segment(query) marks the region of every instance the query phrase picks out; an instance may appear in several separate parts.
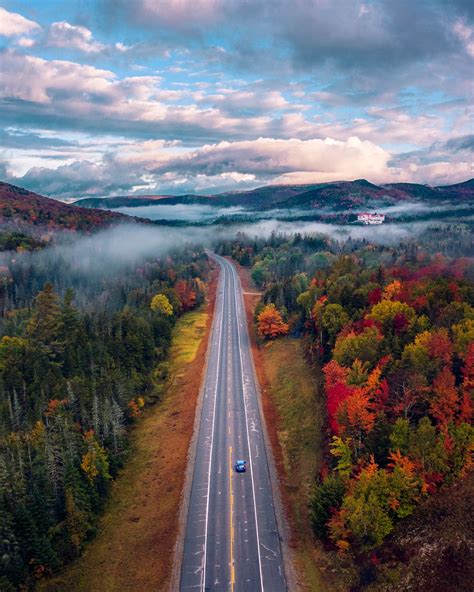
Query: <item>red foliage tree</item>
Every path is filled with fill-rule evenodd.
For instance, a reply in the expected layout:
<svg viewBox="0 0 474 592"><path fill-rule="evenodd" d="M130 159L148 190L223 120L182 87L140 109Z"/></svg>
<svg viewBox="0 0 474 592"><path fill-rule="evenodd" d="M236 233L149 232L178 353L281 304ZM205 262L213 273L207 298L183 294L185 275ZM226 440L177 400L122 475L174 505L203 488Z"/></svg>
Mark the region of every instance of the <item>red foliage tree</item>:
<svg viewBox="0 0 474 592"><path fill-rule="evenodd" d="M176 284L174 288L182 307L183 311L191 310L195 306L196 302L196 293L191 284L191 283L184 280L179 280Z"/></svg>
<svg viewBox="0 0 474 592"><path fill-rule="evenodd" d="M339 432L349 434L357 457L360 453L362 448L364 435L371 431L374 426L376 417L372 407L369 394L366 388L355 388L351 393L340 402L337 408L336 418Z"/></svg>
<svg viewBox="0 0 474 592"><path fill-rule="evenodd" d="M428 351L431 358L446 364L450 364L452 360L453 350L452 342L449 338L447 331L444 329L433 332L430 336L428 343Z"/></svg>
<svg viewBox="0 0 474 592"><path fill-rule="evenodd" d="M468 348L465 358L465 362L463 370L462 396L459 417L459 423L471 423L473 418L473 404L472 399L474 392L474 343L471 343Z"/></svg>
<svg viewBox="0 0 474 592"><path fill-rule="evenodd" d="M332 433L339 434L340 430L340 426L337 419L338 411L342 403L350 396L353 391L354 390L344 383L340 383L326 389L326 406L330 428Z"/></svg>
<svg viewBox="0 0 474 592"><path fill-rule="evenodd" d="M347 379L349 373L349 369L340 365L336 360L332 360L327 364L323 367L323 372L325 376L325 381L326 389L331 388L340 383L345 383Z"/></svg>
<svg viewBox="0 0 474 592"><path fill-rule="evenodd" d="M382 379L379 385L372 398L372 404L374 411L378 414L384 411L388 408L389 392L389 385L387 379Z"/></svg>
<svg viewBox="0 0 474 592"><path fill-rule="evenodd" d="M368 293L368 301L371 306L372 306L380 302L382 298L382 290L379 286Z"/></svg>
<svg viewBox="0 0 474 592"><path fill-rule="evenodd" d="M337 361L332 360L322 368L325 376L325 383L326 405L329 425L332 433L339 434L339 426L336 418L338 407L351 393L353 389L347 385L347 378L349 373L349 369L342 366Z"/></svg>
<svg viewBox="0 0 474 592"><path fill-rule="evenodd" d="M403 313L400 313L396 314L393 320L393 327L396 334L399 334L403 332L408 328L409 324L409 322L406 317Z"/></svg>

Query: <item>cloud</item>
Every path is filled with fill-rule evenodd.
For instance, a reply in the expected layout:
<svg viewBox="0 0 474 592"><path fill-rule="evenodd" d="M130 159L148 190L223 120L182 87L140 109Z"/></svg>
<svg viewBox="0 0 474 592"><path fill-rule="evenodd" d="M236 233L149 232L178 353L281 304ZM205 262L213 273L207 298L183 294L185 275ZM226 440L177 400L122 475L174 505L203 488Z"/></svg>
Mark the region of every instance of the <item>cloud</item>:
<svg viewBox="0 0 474 592"><path fill-rule="evenodd" d="M191 191L207 192L274 182L304 182L367 177L377 182L411 178L429 182L459 180L469 167L464 136L473 125L470 107L474 21L472 3L465 0L396 0L297 0L293 2L256 0L98 0L85 14L68 7L55 19L41 21L43 28L22 16L9 13L8 38L0 52L0 107L6 132L4 138L12 173L43 192L56 196L118 192ZM46 20L52 14L41 5Z"/></svg>
<svg viewBox="0 0 474 592"><path fill-rule="evenodd" d="M376 2L365 0L275 0L255 0L251 3L246 0L138 0L131 2L124 0L103 0L102 13L105 20L126 19L137 26L153 32L156 37L168 39L178 47L206 39L206 34L218 34L224 30L231 31L231 43L225 48L214 48L213 58L235 67L252 70L257 67L284 68L289 58L294 68L321 74L321 67L335 68L377 74L441 56L455 53L460 46L459 29L452 27L457 18L468 23L473 9L463 0L448 3L443 0L396 0L380 0Z"/></svg>
<svg viewBox="0 0 474 592"><path fill-rule="evenodd" d="M305 183L309 178L315 181L366 176L379 179L383 174L390 155L380 147L367 141L362 141L356 137L351 137L345 142L327 138L323 140L319 139L303 140L295 139L283 140L268 138L260 138L254 141L226 142L205 146L193 152L175 158L159 166L157 172L164 169L186 173L200 173L211 175L232 172L269 176L278 176L279 180L291 179L295 183L302 177Z"/></svg>
<svg viewBox="0 0 474 592"><path fill-rule="evenodd" d="M260 138L253 141L227 142L204 146L196 150L179 155L174 144L160 142L149 142L124 148L118 153L109 153L98 162L80 161L55 168L33 167L23 176L17 179L17 183L45 194L58 197L67 197L92 194L108 195L119 192L131 192L182 193L193 191L208 193L240 187L246 188L268 183L297 183L368 177L372 180L384 180L387 174L387 165L390 155L380 147L354 137L344 142L328 138L324 140L315 139L309 140Z"/></svg>
<svg viewBox="0 0 474 592"><path fill-rule="evenodd" d="M152 141L119 146L95 162L87 160L78 161L53 168L41 166L33 167L20 177L10 177L11 182L53 197L77 197L89 195L146 194L171 194L198 193L211 194L238 188L246 189L268 184L291 184L351 180L364 177L375 183L400 182L417 182L435 185L459 182L473 176L473 136L458 136L443 142L436 142L422 149L394 155L374 143L354 137L341 141L330 138L310 140L261 138L251 141L221 142L186 151L174 142Z"/></svg>
<svg viewBox="0 0 474 592"><path fill-rule="evenodd" d="M13 51L8 50L2 53L1 70L3 84L0 90L0 97L5 98L18 99L35 103L45 104L51 103L55 97L59 102L71 99L75 96L82 96L84 101L110 99L113 93L115 74L110 71L98 69L92 66L82 65L72 62L57 60L48 61L37 57L21 55ZM19 71L22 75L18 76Z"/></svg>
<svg viewBox="0 0 474 592"><path fill-rule="evenodd" d="M305 69L313 69L323 63L343 70L348 69L367 74L378 75L388 71L394 72L407 66L411 68L416 64L425 61L432 61L442 56L456 53L459 47L458 40L452 29L452 21L465 9L444 1L422 0L415 2L407 0L369 2L365 0L294 0L291 4L280 0L273 6L267 6L273 20L277 36L289 43L295 65Z"/></svg>
<svg viewBox="0 0 474 592"><path fill-rule="evenodd" d="M47 33L44 43L47 47L51 47L73 49L88 53L96 53L104 50L106 46L94 40L91 31L85 27L72 25L64 21L52 23Z"/></svg>
<svg viewBox="0 0 474 592"><path fill-rule="evenodd" d="M183 27L187 29L190 24L209 25L219 21L222 15L224 7L222 0L145 0L137 3L139 11L138 17L146 21L151 20L155 22L159 21L167 26L171 25L179 28Z"/></svg>
<svg viewBox="0 0 474 592"><path fill-rule="evenodd" d="M402 107L393 107L389 108L373 106L367 109L363 116L355 117L346 122L330 121L320 124L319 129L321 134L329 134L338 139L344 139L352 135L380 144L394 146L399 145L403 146L410 145L426 146L448 135L448 130L443 129L444 120L439 114L427 112L414 115Z"/></svg>
<svg viewBox="0 0 474 592"><path fill-rule="evenodd" d="M41 194L56 197L77 197L91 195L110 195L115 193L128 192L132 188L135 182L142 182L138 171L122 170L108 159L103 162L99 164L87 161L78 161L68 165L63 165L56 168L36 167L31 168L27 173L16 182Z"/></svg>
<svg viewBox="0 0 474 592"><path fill-rule="evenodd" d="M422 149L396 155L389 164L392 172L392 176L396 177L400 180L415 182L428 183L435 185L447 184L468 179L474 177L474 135L465 135L449 139L445 142L435 142L430 146Z"/></svg>
<svg viewBox="0 0 474 592"><path fill-rule="evenodd" d="M49 137L33 132L26 132L22 130L8 129L0 129L0 145L4 148L23 149L27 150L33 148L36 150L48 149L58 149L62 150L66 147L72 147L74 143L59 138Z"/></svg>
<svg viewBox="0 0 474 592"><path fill-rule="evenodd" d="M140 26L165 33L175 31L185 35L194 34L202 29L214 26L221 22L230 14L234 14L239 11L241 2L233 0L229 2L222 0L139 0L132 2L125 0L103 0L101 4L103 17L111 21L125 19Z"/></svg>
<svg viewBox="0 0 474 592"><path fill-rule="evenodd" d="M464 46L466 52L469 56L474 57L474 27L470 26L462 19L458 19L453 26L453 32L459 39Z"/></svg>
<svg viewBox="0 0 474 592"><path fill-rule="evenodd" d="M0 35L8 37L16 36L39 31L41 28L39 24L26 18L19 14L8 11L0 6Z"/></svg>
<svg viewBox="0 0 474 592"><path fill-rule="evenodd" d="M302 133L315 135L316 130L298 114L288 113L274 118L270 117L270 110L286 106L286 101L280 94L271 92L261 98L254 92L212 96L191 104L174 104L184 95L160 88L161 76L133 76L120 79L112 71L62 60L48 60L7 50L1 56L0 74L3 80L0 97L3 101L3 118L11 125L21 124L33 127L49 127L53 129L79 129L97 132L123 134L133 137L161 137L167 139L179 138L185 141L210 141L225 137L248 137L269 134L285 136Z"/></svg>
<svg viewBox="0 0 474 592"><path fill-rule="evenodd" d="M244 90L238 90L230 88L224 90L223 94L211 95L201 95L201 100L212 104L216 107L227 113L234 114L251 115L264 113L268 113L275 110L287 109L290 105L280 92L271 90L263 92Z"/></svg>

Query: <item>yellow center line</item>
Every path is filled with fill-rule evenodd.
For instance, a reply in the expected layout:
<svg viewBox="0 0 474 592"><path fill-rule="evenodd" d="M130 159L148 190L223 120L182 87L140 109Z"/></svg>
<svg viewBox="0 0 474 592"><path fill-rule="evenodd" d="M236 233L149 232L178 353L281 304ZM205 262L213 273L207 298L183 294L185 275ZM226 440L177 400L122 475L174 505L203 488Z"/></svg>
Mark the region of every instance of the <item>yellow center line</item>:
<svg viewBox="0 0 474 592"><path fill-rule="evenodd" d="M233 516L233 498L232 479L233 475L232 464L232 448L230 445L229 450L229 466L230 488L229 492L230 498L230 559L231 591L233 592L234 588L235 580L234 557L233 552L234 537Z"/></svg>

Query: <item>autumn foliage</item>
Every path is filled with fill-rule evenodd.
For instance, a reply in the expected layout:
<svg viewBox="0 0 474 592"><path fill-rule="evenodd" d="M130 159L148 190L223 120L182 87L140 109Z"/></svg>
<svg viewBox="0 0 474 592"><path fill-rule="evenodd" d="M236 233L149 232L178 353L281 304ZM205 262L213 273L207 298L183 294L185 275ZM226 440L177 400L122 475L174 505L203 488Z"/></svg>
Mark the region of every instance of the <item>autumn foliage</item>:
<svg viewBox="0 0 474 592"><path fill-rule="evenodd" d="M392 544L385 537L403 527L398 523L416 512L415 521L428 497L440 497L442 490L468 478L473 466L474 432L472 425L474 386L474 321L472 269L472 233L456 225L433 228L397 245L383 245L352 239L344 243L316 235L286 237L275 232L267 239L239 237L225 245L222 252L252 267L252 279L264 290L263 301L275 306L270 316L280 326L274 311L282 311L292 333L299 336L326 412L325 436L328 446L313 487L295 483L300 499L309 498L313 533L342 553L353 555L352 567L361 577L352 582L354 589L364 588L377 569L378 547ZM392 573L384 572L382 586L390 590ZM257 328L262 338L264 327L257 318ZM287 474L297 474L297 469L290 466ZM319 430L313 419L310 427Z"/></svg>
<svg viewBox="0 0 474 592"><path fill-rule="evenodd" d="M0 223L11 222L27 227L32 226L43 227L47 230L57 231L66 229L76 231L89 232L119 223L128 218L119 213L102 210L89 210L42 196L13 185L0 181Z"/></svg>
<svg viewBox="0 0 474 592"><path fill-rule="evenodd" d="M339 332L334 341L321 324L314 324L316 340L327 334L328 340L321 357L330 359L323 366L328 426L333 438L331 453L335 457L334 472L344 483L344 493L330 511L320 503L319 488L315 496L315 527L333 542L341 553L354 549L372 549L378 546L393 529L396 521L409 515L423 498L436 492L442 484L464 476L472 469L471 456L474 445L472 422L472 397L474 393L474 345L464 337L471 330L468 321L457 322L453 327L443 326L447 310L459 310L458 315L467 314L470 320L474 311L466 304L460 306L462 289L452 281L442 297L439 288L429 311L430 294L429 283L423 281L421 289L414 280L393 279L386 285L371 289L365 304ZM319 295L312 309L312 318L324 318L324 309L332 305L330 297ZM333 478L329 474L319 486L323 492ZM325 284L319 280L318 287L324 290ZM325 514L326 532L321 526ZM418 295L420 288L424 293L424 300Z"/></svg>
<svg viewBox="0 0 474 592"><path fill-rule="evenodd" d="M284 322L281 314L277 309L274 304L267 304L259 314L257 318L257 329L259 336L263 339L275 339L276 337L288 334L289 329L288 324Z"/></svg>
<svg viewBox="0 0 474 592"><path fill-rule="evenodd" d="M195 290L190 282L185 280L179 280L176 284L174 289L177 295L183 311L191 310L195 306L196 302L197 295Z"/></svg>

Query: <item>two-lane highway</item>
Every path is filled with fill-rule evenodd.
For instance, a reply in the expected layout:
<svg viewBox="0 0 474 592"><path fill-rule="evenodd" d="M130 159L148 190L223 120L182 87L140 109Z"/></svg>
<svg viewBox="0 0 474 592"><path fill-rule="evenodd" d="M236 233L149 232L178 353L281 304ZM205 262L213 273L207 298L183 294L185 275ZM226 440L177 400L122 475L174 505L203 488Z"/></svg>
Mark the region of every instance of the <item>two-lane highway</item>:
<svg viewBox="0 0 474 592"><path fill-rule="evenodd" d="M213 254L221 268L215 312L209 347L207 368L186 527L180 582L180 591L282 592L287 590L275 513L270 477L258 403L256 382L239 278L233 265L223 258ZM247 473L236 473L233 467L235 460L247 460Z"/></svg>

